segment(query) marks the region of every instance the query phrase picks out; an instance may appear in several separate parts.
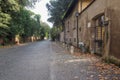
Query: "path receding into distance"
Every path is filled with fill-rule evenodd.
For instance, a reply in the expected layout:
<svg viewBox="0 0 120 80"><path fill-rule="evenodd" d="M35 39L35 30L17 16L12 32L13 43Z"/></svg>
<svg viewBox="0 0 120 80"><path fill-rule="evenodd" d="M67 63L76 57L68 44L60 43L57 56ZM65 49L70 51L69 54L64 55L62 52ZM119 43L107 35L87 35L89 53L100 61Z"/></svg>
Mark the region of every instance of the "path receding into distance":
<svg viewBox="0 0 120 80"><path fill-rule="evenodd" d="M64 48L59 47L57 44L49 41L39 41L41 42L36 42L30 43L20 46L15 46L11 48L8 48L0 49L0 80L87 80L88 78L88 76L95 75L97 76L97 72L94 67L92 67L90 66L91 62L89 59L84 59L76 57L65 52ZM94 77L95 78L91 80L98 80L98 78L96 77ZM92 79L93 77L93 76L91 77Z"/></svg>

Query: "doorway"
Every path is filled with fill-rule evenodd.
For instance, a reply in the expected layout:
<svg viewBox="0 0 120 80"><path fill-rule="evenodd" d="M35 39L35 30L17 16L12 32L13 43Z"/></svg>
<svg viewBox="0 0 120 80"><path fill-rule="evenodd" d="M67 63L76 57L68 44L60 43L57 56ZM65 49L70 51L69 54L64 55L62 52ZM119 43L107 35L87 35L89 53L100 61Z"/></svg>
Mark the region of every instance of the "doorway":
<svg viewBox="0 0 120 80"><path fill-rule="evenodd" d="M95 25L94 30L94 36L95 34L94 41L94 47L95 53L102 55L104 51L103 52L104 48L105 43L104 45L105 40L104 42L105 38L104 40L105 35L105 31L104 20L104 15L105 14L101 15L95 18L94 21Z"/></svg>

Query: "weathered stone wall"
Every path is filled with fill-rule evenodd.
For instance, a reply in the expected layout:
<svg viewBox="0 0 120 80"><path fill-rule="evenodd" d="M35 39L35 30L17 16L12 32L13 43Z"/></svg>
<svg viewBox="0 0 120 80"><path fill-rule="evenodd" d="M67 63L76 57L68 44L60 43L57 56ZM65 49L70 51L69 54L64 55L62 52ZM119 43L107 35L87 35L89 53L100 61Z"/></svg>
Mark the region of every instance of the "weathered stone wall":
<svg viewBox="0 0 120 80"><path fill-rule="evenodd" d="M86 12L83 12L79 17L79 42L82 42L88 45L89 43L89 30L87 26L88 22L88 16Z"/></svg>
<svg viewBox="0 0 120 80"><path fill-rule="evenodd" d="M120 54L119 50L120 44L120 19L119 20L120 14L119 15L120 11L120 1L118 0L113 1L111 0L96 0L93 4L86 9L79 17L79 26L81 29L81 31L79 31L79 39L80 37L79 41L82 41L86 43L87 41L88 45L90 40L90 46L93 47L94 47L93 44L94 46L93 42L95 41L91 41L94 39L92 39L94 28L93 29L94 25L92 23L92 19L96 17L98 15L102 13L106 14L104 15L109 15L105 17L109 17L107 18L110 19L108 29L110 29L110 32L108 32L108 36L109 35L111 36L107 38L111 39L109 40L110 45L107 45L108 43L106 45L108 46L104 49L107 50L108 50L110 51L106 51L110 53L108 54L111 55L115 57L120 58ZM87 28L89 22L91 22L91 27L89 28ZM109 11L106 11L107 10ZM109 49L110 47L110 50Z"/></svg>
<svg viewBox="0 0 120 80"><path fill-rule="evenodd" d="M77 20L75 15L77 11L78 13L78 4L77 4L72 12L73 13L70 13L69 17L66 18L65 23L66 35L65 36L67 43L72 43L75 47L77 44L77 40L76 42L77 35L76 30L77 24L76 26Z"/></svg>
<svg viewBox="0 0 120 80"><path fill-rule="evenodd" d="M103 13L104 15L105 13L105 18L107 19L108 17L109 25L107 27L107 32L108 30L107 34L108 40L103 44L105 45L104 48L104 54L111 55L120 59L120 54L119 50L120 46L120 17L119 19L120 15L120 0L95 0L93 3L80 14L78 24L79 30L78 34L79 32L79 42L83 42L91 48L89 49L93 49L94 47L94 28L95 26L93 22L93 19L99 15ZM77 20L75 16L75 13L80 10L78 10L78 4L77 4L74 9L70 15L65 21L66 32L66 36L67 42L73 42L71 43L75 46L77 46L77 29L76 31L77 24ZM68 28L68 21L69 23L69 31Z"/></svg>
<svg viewBox="0 0 120 80"><path fill-rule="evenodd" d="M65 31L66 29L65 34L66 32L65 37L65 42L68 43L69 43L69 38L71 37L69 33L70 32L70 28L69 24L70 22L68 21L70 21L68 17L65 21L65 29L66 27Z"/></svg>
<svg viewBox="0 0 120 80"><path fill-rule="evenodd" d="M95 27L92 20L93 20L93 18L102 13L104 13L104 11L106 7L105 8L106 4L106 1L104 0L105 1L101 0L96 0L96 1L82 12L79 17L79 42L83 42L86 46L89 46L89 49L92 50L94 49L94 27Z"/></svg>
<svg viewBox="0 0 120 80"><path fill-rule="evenodd" d="M91 20L96 16L102 13L104 13L104 12L106 8L106 0L98 0L94 1L92 5L91 5L85 10L88 14L88 20Z"/></svg>
<svg viewBox="0 0 120 80"><path fill-rule="evenodd" d="M119 52L120 46L120 17L119 19L120 15L120 0L113 0L115 1L111 0L107 0L107 5L108 9L110 9L111 10L109 14L110 14L110 28L111 38L110 51L110 55L114 56L120 59L120 50Z"/></svg>

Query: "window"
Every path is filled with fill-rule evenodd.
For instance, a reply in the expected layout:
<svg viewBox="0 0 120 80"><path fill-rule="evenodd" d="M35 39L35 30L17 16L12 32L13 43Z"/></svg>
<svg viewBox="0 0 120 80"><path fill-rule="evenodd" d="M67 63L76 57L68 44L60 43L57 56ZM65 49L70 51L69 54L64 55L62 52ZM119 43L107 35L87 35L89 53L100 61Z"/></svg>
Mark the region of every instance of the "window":
<svg viewBox="0 0 120 80"><path fill-rule="evenodd" d="M73 31L76 27L76 21L74 17L74 20Z"/></svg>
<svg viewBox="0 0 120 80"><path fill-rule="evenodd" d="M95 20L96 25L95 32L96 37L95 35L95 38L97 40L103 40L104 36L105 29L104 24L104 15L100 16Z"/></svg>
<svg viewBox="0 0 120 80"><path fill-rule="evenodd" d="M81 26L79 29L80 33L81 31Z"/></svg>
<svg viewBox="0 0 120 80"><path fill-rule="evenodd" d="M71 38L69 40L71 43Z"/></svg>
<svg viewBox="0 0 120 80"><path fill-rule="evenodd" d="M74 42L76 42L76 38L74 38Z"/></svg>
<svg viewBox="0 0 120 80"><path fill-rule="evenodd" d="M68 31L66 32L69 32L69 20L68 23Z"/></svg>
<svg viewBox="0 0 120 80"><path fill-rule="evenodd" d="M79 10L82 11L83 10L94 1L96 0L81 0L79 4Z"/></svg>

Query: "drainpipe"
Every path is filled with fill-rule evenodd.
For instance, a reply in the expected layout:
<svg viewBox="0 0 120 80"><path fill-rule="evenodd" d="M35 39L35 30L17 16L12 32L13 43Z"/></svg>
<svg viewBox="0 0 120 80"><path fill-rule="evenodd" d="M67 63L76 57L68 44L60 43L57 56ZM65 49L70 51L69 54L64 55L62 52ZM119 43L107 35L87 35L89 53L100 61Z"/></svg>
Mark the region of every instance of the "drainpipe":
<svg viewBox="0 0 120 80"><path fill-rule="evenodd" d="M62 25L64 33L64 44L65 42L65 32L66 34L65 29L64 20L62 20Z"/></svg>
<svg viewBox="0 0 120 80"><path fill-rule="evenodd" d="M64 43L67 43L65 42L66 34L66 30L65 26L64 21L63 19L62 24L64 31Z"/></svg>
<svg viewBox="0 0 120 80"><path fill-rule="evenodd" d="M77 49L79 47L79 43L78 32L78 19L79 13L77 11L75 15L76 16L77 22Z"/></svg>

